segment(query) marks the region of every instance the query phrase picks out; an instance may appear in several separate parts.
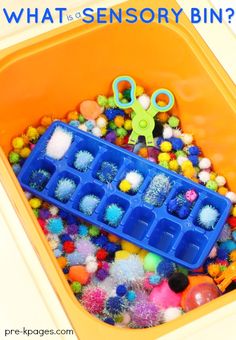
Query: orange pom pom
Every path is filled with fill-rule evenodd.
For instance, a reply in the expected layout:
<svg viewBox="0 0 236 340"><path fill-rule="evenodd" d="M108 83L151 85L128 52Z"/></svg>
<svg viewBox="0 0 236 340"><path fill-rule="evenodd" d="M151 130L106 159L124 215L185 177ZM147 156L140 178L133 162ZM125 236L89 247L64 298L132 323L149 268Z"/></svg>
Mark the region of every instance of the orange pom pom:
<svg viewBox="0 0 236 340"><path fill-rule="evenodd" d="M78 118L79 116L77 111L72 111L67 114L67 118L68 122L72 120L78 120Z"/></svg>
<svg viewBox="0 0 236 340"><path fill-rule="evenodd" d="M231 262L232 260L232 262L236 261L236 250L233 250L230 254L229 257Z"/></svg>
<svg viewBox="0 0 236 340"><path fill-rule="evenodd" d="M124 124L124 117L119 115L115 117L114 122L115 124L118 128L123 126Z"/></svg>
<svg viewBox="0 0 236 340"><path fill-rule="evenodd" d="M47 127L50 125L51 125L52 121L52 118L49 116L45 116L41 119L40 123L42 126Z"/></svg>
<svg viewBox="0 0 236 340"><path fill-rule="evenodd" d="M80 105L80 112L83 116L84 118L89 120L96 119L101 113L101 108L96 101L88 100L84 100Z"/></svg>
<svg viewBox="0 0 236 340"><path fill-rule="evenodd" d="M219 187L218 189L218 193L225 196L228 191L228 189L224 187Z"/></svg>
<svg viewBox="0 0 236 340"><path fill-rule="evenodd" d="M169 118L169 116L167 112L162 112L158 114L158 120L162 123L168 122L167 121Z"/></svg>
<svg viewBox="0 0 236 340"><path fill-rule="evenodd" d="M115 243L119 241L119 237L115 236L117 235L110 234L109 233L108 238L110 242L114 242Z"/></svg>
<svg viewBox="0 0 236 340"><path fill-rule="evenodd" d="M146 148L141 148L138 153L138 155L139 155L144 158L147 158L148 156L148 149Z"/></svg>
<svg viewBox="0 0 236 340"><path fill-rule="evenodd" d="M211 263L213 264L209 264L208 267L208 272L211 277L215 277L219 275L220 273L220 265L218 264Z"/></svg>
<svg viewBox="0 0 236 340"><path fill-rule="evenodd" d="M43 135L46 130L46 127L42 126L39 126L37 129L38 132L40 136Z"/></svg>
<svg viewBox="0 0 236 340"><path fill-rule="evenodd" d="M65 257L61 256L62 257L58 257L57 260L59 265L62 269L65 268L66 264L67 266L67 261Z"/></svg>
<svg viewBox="0 0 236 340"><path fill-rule="evenodd" d="M89 274L86 270L84 266L78 265L76 266L74 266L70 267L69 274L68 273L70 281L76 281L82 284L82 285L86 285L89 279Z"/></svg>
<svg viewBox="0 0 236 340"><path fill-rule="evenodd" d="M117 137L115 143L117 146L122 146L124 143L124 138L120 137Z"/></svg>

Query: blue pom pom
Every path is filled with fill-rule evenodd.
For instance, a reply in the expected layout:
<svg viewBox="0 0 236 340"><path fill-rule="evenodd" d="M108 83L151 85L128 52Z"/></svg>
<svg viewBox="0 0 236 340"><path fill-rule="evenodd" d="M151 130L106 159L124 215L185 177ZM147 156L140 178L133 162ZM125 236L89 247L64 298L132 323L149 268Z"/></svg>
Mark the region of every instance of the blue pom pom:
<svg viewBox="0 0 236 340"><path fill-rule="evenodd" d="M12 168L16 176L20 173L21 169L21 168L20 164L16 163L18 164L14 164L13 163Z"/></svg>
<svg viewBox="0 0 236 340"><path fill-rule="evenodd" d="M172 275L175 270L175 264L167 260L163 260L158 264L157 269L157 273L162 277L168 278L168 277Z"/></svg>
<svg viewBox="0 0 236 340"><path fill-rule="evenodd" d="M84 237L86 237L88 234L88 230L87 226L86 226L82 224L79 226L79 228L78 232L79 236Z"/></svg>
<svg viewBox="0 0 236 340"><path fill-rule="evenodd" d="M171 199L168 203L168 207L167 205L168 212L172 213L176 212L179 207L177 198L173 198L175 199Z"/></svg>
<svg viewBox="0 0 236 340"><path fill-rule="evenodd" d="M85 126L87 127L88 131L91 131L95 126L95 121L91 120L89 120L85 122Z"/></svg>
<svg viewBox="0 0 236 340"><path fill-rule="evenodd" d="M200 149L196 146L190 146L188 149L189 154L192 155L198 156L200 153Z"/></svg>
<svg viewBox="0 0 236 340"><path fill-rule="evenodd" d="M124 111L120 109L116 108L109 108L105 110L105 114L109 121L110 120L114 120L115 117L119 115L120 116L124 116Z"/></svg>
<svg viewBox="0 0 236 340"><path fill-rule="evenodd" d="M97 196L89 194L90 195L85 195L80 201L79 206L79 210L85 214L90 216L91 215L93 214L96 208L99 204L100 202L100 198Z"/></svg>
<svg viewBox="0 0 236 340"><path fill-rule="evenodd" d="M113 315L117 315L123 312L124 308L124 303L122 299L120 297L116 296L117 297L110 297L106 302L106 308L109 313Z"/></svg>
<svg viewBox="0 0 236 340"><path fill-rule="evenodd" d="M76 217L75 217L72 215L67 215L66 219L67 223L67 224L71 225L72 224L76 224L77 220Z"/></svg>
<svg viewBox="0 0 236 340"><path fill-rule="evenodd" d="M78 120L71 120L69 123L69 125L77 128L79 127L80 123Z"/></svg>
<svg viewBox="0 0 236 340"><path fill-rule="evenodd" d="M199 160L198 156L193 155L189 155L191 156L188 156L188 159L192 162L193 166L198 166Z"/></svg>
<svg viewBox="0 0 236 340"><path fill-rule="evenodd" d="M97 178L102 182L107 184L112 182L116 175L118 171L117 165L114 163L105 161L103 162L102 162L101 166L97 173Z"/></svg>
<svg viewBox="0 0 236 340"><path fill-rule="evenodd" d="M67 241L72 241L71 237L67 234L63 234L59 236L60 239L62 243L66 242Z"/></svg>
<svg viewBox="0 0 236 340"><path fill-rule="evenodd" d="M165 141L165 139L161 137L158 137L156 141L156 146L159 147L160 147L161 143Z"/></svg>
<svg viewBox="0 0 236 340"><path fill-rule="evenodd" d="M94 159L94 156L89 152L85 150L81 150L76 153L74 163L74 167L78 170L82 172L84 172L88 170L90 166Z"/></svg>
<svg viewBox="0 0 236 340"><path fill-rule="evenodd" d="M108 242L108 238L104 235L101 235L97 237L94 237L91 239L93 243L99 247L104 248L107 242Z"/></svg>
<svg viewBox="0 0 236 340"><path fill-rule="evenodd" d="M130 290L130 292L129 290L126 296L128 301L131 302L132 302L136 299L137 295L135 292L135 291Z"/></svg>
<svg viewBox="0 0 236 340"><path fill-rule="evenodd" d="M184 219L186 219L189 215L191 211L191 210L188 204L185 204L181 206L177 212L179 218Z"/></svg>
<svg viewBox="0 0 236 340"><path fill-rule="evenodd" d="M217 258L221 260L227 260L228 258L228 252L227 250L223 248L219 248L217 254Z"/></svg>
<svg viewBox="0 0 236 340"><path fill-rule="evenodd" d="M126 285L119 285L118 287L117 285L116 292L117 296L121 297L125 295L126 295L127 291L126 287L124 286Z"/></svg>
<svg viewBox="0 0 236 340"><path fill-rule="evenodd" d="M232 240L228 240L220 244L220 248L218 249L218 253L219 251L219 249L225 249L228 253L229 253L236 249L236 242L235 242Z"/></svg>
<svg viewBox="0 0 236 340"><path fill-rule="evenodd" d="M51 173L43 169L39 169L32 172L31 177L30 175L29 185L31 188L36 190L41 191L44 189L48 182L51 177Z"/></svg>
<svg viewBox="0 0 236 340"><path fill-rule="evenodd" d="M61 256L62 255L62 251L59 249L55 249L54 252L54 256L57 258Z"/></svg>
<svg viewBox="0 0 236 340"><path fill-rule="evenodd" d="M58 181L54 194L55 198L62 202L67 202L72 196L75 191L76 187L76 183L72 179L68 178L62 178Z"/></svg>
<svg viewBox="0 0 236 340"><path fill-rule="evenodd" d="M115 321L110 317L108 317L104 319L104 322L110 325L115 325Z"/></svg>
<svg viewBox="0 0 236 340"><path fill-rule="evenodd" d="M124 210L118 205L114 203L113 203L109 205L108 205L105 211L104 219L106 223L107 223L112 226L118 226L123 216L124 212Z"/></svg>
<svg viewBox="0 0 236 340"><path fill-rule="evenodd" d="M200 211L198 215L198 219L197 219L199 226L208 230L209 230L213 229L218 219L219 215L219 214L218 210L214 207L209 205L205 205Z"/></svg>
<svg viewBox="0 0 236 340"><path fill-rule="evenodd" d="M69 216L67 212L63 210L59 210L58 215L59 216L64 219L65 219Z"/></svg>
<svg viewBox="0 0 236 340"><path fill-rule="evenodd" d="M48 231L53 234L60 234L64 229L63 222L61 218L51 218L48 220L47 227Z"/></svg>
<svg viewBox="0 0 236 340"><path fill-rule="evenodd" d="M80 252L74 251L73 253L67 254L67 259L70 266L79 265L83 265L85 263L85 259L86 257L82 254L78 253Z"/></svg>
<svg viewBox="0 0 236 340"><path fill-rule="evenodd" d="M63 272L64 274L68 274L69 273L69 269L70 268L67 267L63 268Z"/></svg>
<svg viewBox="0 0 236 340"><path fill-rule="evenodd" d="M171 188L171 184L169 179L170 178L163 174L156 174L158 175L154 176L149 185L145 193L144 192L143 200L147 203L151 205L160 207L164 202Z"/></svg>
<svg viewBox="0 0 236 340"><path fill-rule="evenodd" d="M112 254L116 252L117 250L118 252L119 245L116 244L111 242L107 242L107 244L102 247L109 253Z"/></svg>
<svg viewBox="0 0 236 340"><path fill-rule="evenodd" d="M149 281L151 285L156 285L160 283L161 279L162 278L158 275L152 275L149 277Z"/></svg>
<svg viewBox="0 0 236 340"><path fill-rule="evenodd" d="M178 150L182 150L184 146L184 145L183 141L179 138L175 137L172 137L168 140L171 142L173 150L178 151Z"/></svg>

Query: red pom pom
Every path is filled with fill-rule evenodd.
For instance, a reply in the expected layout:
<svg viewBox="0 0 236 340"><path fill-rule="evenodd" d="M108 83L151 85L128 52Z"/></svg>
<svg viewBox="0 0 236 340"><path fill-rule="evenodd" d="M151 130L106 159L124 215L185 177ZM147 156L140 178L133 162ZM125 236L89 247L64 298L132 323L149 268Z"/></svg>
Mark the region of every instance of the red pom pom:
<svg viewBox="0 0 236 340"><path fill-rule="evenodd" d="M236 217L232 216L231 215L228 219L228 224L232 227L230 228L235 229L236 227Z"/></svg>
<svg viewBox="0 0 236 340"><path fill-rule="evenodd" d="M103 250L102 248L98 250L96 254L97 259L101 261L106 259L107 255L108 257L108 253L104 248Z"/></svg>
<svg viewBox="0 0 236 340"><path fill-rule="evenodd" d="M103 264L100 260L98 263L98 269L101 269L103 266Z"/></svg>
<svg viewBox="0 0 236 340"><path fill-rule="evenodd" d="M46 221L40 218L38 218L38 222L39 224L42 228L43 229L46 225Z"/></svg>
<svg viewBox="0 0 236 340"><path fill-rule="evenodd" d="M174 153L170 153L170 156L171 160L175 160L176 159L176 155Z"/></svg>
<svg viewBox="0 0 236 340"><path fill-rule="evenodd" d="M74 243L71 241L67 241L63 243L63 249L65 253L70 253L74 252L75 248Z"/></svg>

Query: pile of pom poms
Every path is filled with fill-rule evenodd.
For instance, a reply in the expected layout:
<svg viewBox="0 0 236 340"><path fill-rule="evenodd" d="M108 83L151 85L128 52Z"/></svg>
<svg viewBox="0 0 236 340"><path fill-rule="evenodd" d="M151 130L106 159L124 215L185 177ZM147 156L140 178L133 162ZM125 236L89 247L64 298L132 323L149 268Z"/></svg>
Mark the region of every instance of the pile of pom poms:
<svg viewBox="0 0 236 340"><path fill-rule="evenodd" d="M233 204L231 213L219 238L202 267L195 271L191 272L155 254L147 252L134 245L85 222L26 192L26 196L42 230L75 296L88 312L108 324L126 328L141 328L152 327L175 319L197 306L217 297L219 293L214 280L224 272L236 258L236 194L228 190L225 177L213 171L212 162L201 154L201 150L194 142L192 134L182 132L179 118L168 112L160 112L156 117L156 126L154 132L155 146L147 148L141 137L133 149L127 144L132 127L132 109L122 110L116 107L113 96L99 95L96 100L86 100L80 103L78 109L68 113L62 121L70 125L113 143L165 168L177 172L194 181L229 198ZM107 159L105 153L96 163L94 178L108 186L115 182L119 189L126 194L133 195L143 187L143 201L150 205L159 207L163 205L172 188L171 180L165 174L157 174L149 183L145 183L145 169L140 170L133 167L126 173L118 173L122 166L114 159ZM18 175L23 164L39 139L54 120L51 116L44 116L36 127L30 126L19 136L12 139L12 149L9 154L9 160L16 175ZM168 201L167 210L178 218L187 218L198 199L198 193L190 188L176 194ZM72 142L72 137L65 129L56 131L46 148L47 156L59 160L67 151ZM114 200L105 203L101 220L114 228L119 226L125 214L125 204ZM55 179L54 198L62 202L68 202L73 196L78 184L75 179L66 175L62 178ZM194 223L200 227L209 230L213 229L219 218L219 213L213 202L200 207ZM95 160L96 154L93 149L81 148L71 155L71 166L81 172L86 172ZM86 215L93 215L102 198L95 192L85 191L76 208ZM40 191L44 190L52 176L50 169L37 168L29 175L29 186L33 189ZM141 86L137 86L136 96L145 110L150 106L150 97ZM119 96L124 103L130 100L130 89L126 88ZM226 292L236 288L233 281L227 288Z"/></svg>

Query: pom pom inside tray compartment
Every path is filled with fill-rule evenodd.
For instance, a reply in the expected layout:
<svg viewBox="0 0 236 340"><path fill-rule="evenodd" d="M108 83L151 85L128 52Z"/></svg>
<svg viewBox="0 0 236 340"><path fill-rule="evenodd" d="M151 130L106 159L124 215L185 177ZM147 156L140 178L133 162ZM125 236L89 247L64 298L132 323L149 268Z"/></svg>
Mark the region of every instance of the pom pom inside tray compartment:
<svg viewBox="0 0 236 340"><path fill-rule="evenodd" d="M70 213L100 227L105 230L114 234L152 252L162 256L191 269L195 269L201 266L217 239L224 225L231 207L231 202L226 198L171 171L167 170L140 157L94 136L60 122L54 122L41 138L24 164L19 175L19 181L24 189ZM61 160L55 160L45 155L46 146L57 126L73 134L72 144ZM198 194L198 198L192 206L189 215L183 220L174 214L168 212L168 202L189 189L195 190ZM119 184L129 170L136 170L145 177L137 192L133 195L120 191ZM197 221L199 213L204 205L214 206L218 211L219 216L212 230L202 228ZM45 168L52 175L43 190L39 191L29 185L31 176L34 171ZM61 201L54 196L57 185L64 178L74 183L68 201ZM78 171L74 166L75 155L81 150L88 151L94 157L86 171ZM112 179L105 183L98 179L105 161L109 163L114 171ZM84 213L87 209L80 211L81 201L84 196L90 205L88 214ZM161 177L165 186L169 182L169 189L162 187L160 181ZM117 225L108 219L117 219ZM159 181L155 181L158 174Z"/></svg>

